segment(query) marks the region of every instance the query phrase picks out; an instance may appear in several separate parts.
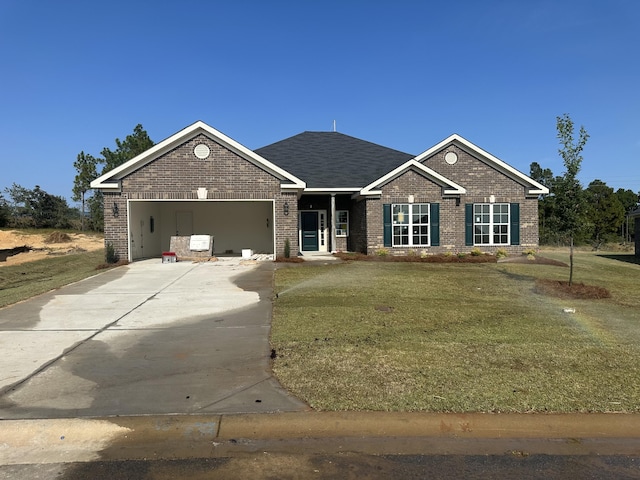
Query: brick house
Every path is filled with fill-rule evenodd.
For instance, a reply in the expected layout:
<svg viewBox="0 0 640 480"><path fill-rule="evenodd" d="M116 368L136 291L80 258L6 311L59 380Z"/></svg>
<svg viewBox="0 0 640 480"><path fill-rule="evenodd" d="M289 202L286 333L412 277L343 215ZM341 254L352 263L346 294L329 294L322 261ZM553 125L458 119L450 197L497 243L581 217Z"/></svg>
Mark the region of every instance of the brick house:
<svg viewBox="0 0 640 480"><path fill-rule="evenodd" d="M640 257L640 207L636 207L629 215L630 218L635 219L634 232L634 237L635 241L634 246L634 252L636 257Z"/></svg>
<svg viewBox="0 0 640 480"><path fill-rule="evenodd" d="M544 186L458 135L453 135L418 155L404 153L336 132L306 132L253 151L204 123L199 121L166 139L140 155L94 180L91 186L104 192L105 242L112 244L119 255L130 260L159 256L169 249L171 236L213 235L215 253L234 252L249 249L255 252L282 255L287 239L293 253L344 251L356 251L372 254L383 248L399 254L411 251L419 253L465 252L475 248L491 253L500 247L513 253L538 246L538 196L549 192Z"/></svg>

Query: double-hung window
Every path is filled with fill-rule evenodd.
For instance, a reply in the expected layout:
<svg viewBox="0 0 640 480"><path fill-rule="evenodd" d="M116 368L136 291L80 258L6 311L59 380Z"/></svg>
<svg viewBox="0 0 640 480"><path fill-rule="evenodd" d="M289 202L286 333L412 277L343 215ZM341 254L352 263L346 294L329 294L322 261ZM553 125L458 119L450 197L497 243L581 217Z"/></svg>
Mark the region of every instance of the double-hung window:
<svg viewBox="0 0 640 480"><path fill-rule="evenodd" d="M392 204L392 226L393 246L429 246L429 220L430 204Z"/></svg>
<svg viewBox="0 0 640 480"><path fill-rule="evenodd" d="M510 242L510 219L509 204L495 203L497 204L473 204L473 226L474 232L473 243L477 245L508 245Z"/></svg>
<svg viewBox="0 0 640 480"><path fill-rule="evenodd" d="M348 210L336 210L336 219L335 223L336 229L336 237L347 237L349 234L349 214Z"/></svg>

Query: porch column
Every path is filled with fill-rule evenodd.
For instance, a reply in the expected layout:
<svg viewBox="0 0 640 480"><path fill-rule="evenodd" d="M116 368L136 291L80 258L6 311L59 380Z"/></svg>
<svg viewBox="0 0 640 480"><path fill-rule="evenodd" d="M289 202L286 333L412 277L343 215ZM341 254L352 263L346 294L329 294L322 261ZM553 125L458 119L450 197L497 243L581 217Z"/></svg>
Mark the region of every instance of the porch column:
<svg viewBox="0 0 640 480"><path fill-rule="evenodd" d="M331 252L336 254L336 228L335 224L336 212L336 207L335 194L331 194L330 214L331 230Z"/></svg>

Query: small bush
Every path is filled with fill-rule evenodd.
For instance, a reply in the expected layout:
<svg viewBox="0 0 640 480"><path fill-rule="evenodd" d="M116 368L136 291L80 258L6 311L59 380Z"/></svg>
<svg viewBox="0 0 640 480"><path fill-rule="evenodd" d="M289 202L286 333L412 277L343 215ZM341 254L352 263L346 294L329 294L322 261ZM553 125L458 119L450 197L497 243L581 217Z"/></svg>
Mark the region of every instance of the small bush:
<svg viewBox="0 0 640 480"><path fill-rule="evenodd" d="M376 255L381 256L379 257L384 257L388 256L390 252L389 251L387 248L381 248L377 250L376 251Z"/></svg>
<svg viewBox="0 0 640 480"><path fill-rule="evenodd" d="M105 260L107 264L115 264L119 262L119 255L117 254L113 245L110 241L106 244L105 253Z"/></svg>
<svg viewBox="0 0 640 480"><path fill-rule="evenodd" d="M470 254L473 256L479 256L483 255L483 253L478 247L474 247L471 251Z"/></svg>
<svg viewBox="0 0 640 480"><path fill-rule="evenodd" d="M508 256L508 255L507 251L503 248L499 248L496 252L496 254L495 254L497 258L504 258Z"/></svg>

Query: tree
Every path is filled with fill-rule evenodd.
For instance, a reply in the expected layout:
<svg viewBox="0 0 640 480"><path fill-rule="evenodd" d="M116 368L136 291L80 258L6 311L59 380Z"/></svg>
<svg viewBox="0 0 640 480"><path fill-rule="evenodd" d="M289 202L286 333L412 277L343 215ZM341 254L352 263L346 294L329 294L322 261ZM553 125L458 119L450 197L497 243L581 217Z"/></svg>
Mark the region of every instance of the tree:
<svg viewBox="0 0 640 480"><path fill-rule="evenodd" d="M569 115L565 114L556 118L557 137L562 147L558 151L563 160L565 171L562 177L557 178L554 187L560 232L566 235L570 242L570 273L569 284L572 285L573 275L573 252L574 238L580 228L580 223L584 213L586 204L584 200L582 188L577 176L580 170L583 158L581 154L589 137L584 127L580 127L578 139L574 141L574 124Z"/></svg>
<svg viewBox="0 0 640 480"><path fill-rule="evenodd" d="M554 178L552 171L548 168L543 169L537 162L532 162L530 165L530 176L532 179L550 189L550 191L553 186Z"/></svg>
<svg viewBox="0 0 640 480"><path fill-rule="evenodd" d="M31 211L32 213L31 202L32 192L29 190L15 183L13 183L11 187L5 188L5 192L10 200L7 203L11 220L11 225L15 227L33 227Z"/></svg>
<svg viewBox="0 0 640 480"><path fill-rule="evenodd" d="M556 178L548 167L544 169L536 162L530 163L530 177L548 188L551 194L539 196L538 206L539 224L539 235L541 243L548 244L557 244L559 241L558 235L559 223L557 215L556 200L554 193L554 187Z"/></svg>
<svg viewBox="0 0 640 480"><path fill-rule="evenodd" d="M117 149L112 150L105 146L101 152L102 158L97 158L96 161L103 165L101 175L110 171L152 147L154 144L140 123L134 127L133 133L127 136L123 142L116 137L115 141ZM104 198L101 192L95 192L89 200L89 211L92 228L99 231L104 231Z"/></svg>
<svg viewBox="0 0 640 480"><path fill-rule="evenodd" d="M88 200L89 213L90 225L91 230L102 232L104 231L104 209L103 211L104 200L103 195L101 191L96 191Z"/></svg>
<svg viewBox="0 0 640 480"><path fill-rule="evenodd" d="M45 228L69 228L71 224L72 211L69 207L65 198L60 196L51 195L36 185L33 190L28 189L14 183L10 188L5 189L11 200L9 207L11 213L13 226L22 227Z"/></svg>
<svg viewBox="0 0 640 480"><path fill-rule="evenodd" d="M634 232L635 219L628 217L628 214L636 208L640 199L640 193L635 193L629 189L625 190L620 188L615 193L616 196L621 203L623 207L626 217L622 228L622 232L623 241L626 242L630 241L630 233Z"/></svg>
<svg viewBox="0 0 640 480"><path fill-rule="evenodd" d="M623 222L625 213L623 205L613 191L613 188L609 187L603 182L596 179L590 183L586 190L589 209L589 217L592 224L592 243L596 250L605 242L615 236Z"/></svg>
<svg viewBox="0 0 640 480"><path fill-rule="evenodd" d="M82 201L81 212L81 230L84 230L85 208L85 195L90 189L90 184L97 176L97 159L92 156L81 151L74 163L74 167L77 171L72 192L73 194L72 199L77 202L78 201Z"/></svg>
<svg viewBox="0 0 640 480"><path fill-rule="evenodd" d="M104 165L102 172L103 174L121 165L127 161L142 153L152 147L154 143L149 137L147 133L140 123L134 127L133 134L127 136L123 142L116 137L115 141L117 148L113 151L106 147L102 150L101 155L105 158L101 161Z"/></svg>
<svg viewBox="0 0 640 480"><path fill-rule="evenodd" d="M9 205L1 193L0 194L0 227L5 227L9 225L10 213Z"/></svg>

